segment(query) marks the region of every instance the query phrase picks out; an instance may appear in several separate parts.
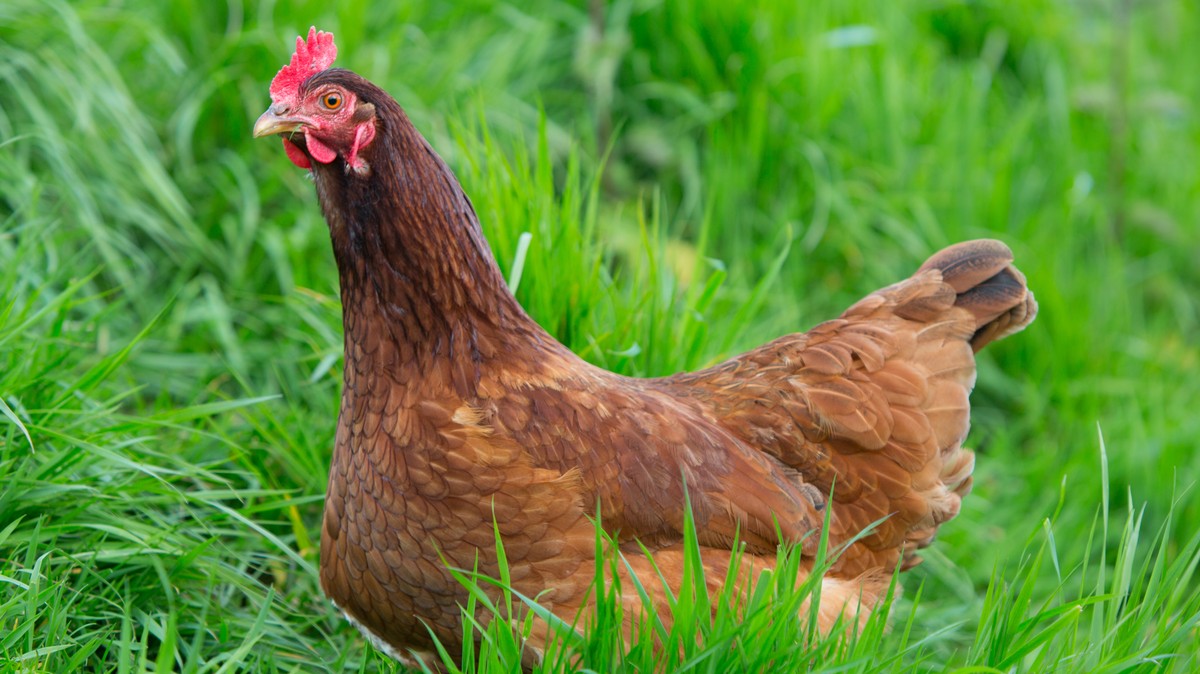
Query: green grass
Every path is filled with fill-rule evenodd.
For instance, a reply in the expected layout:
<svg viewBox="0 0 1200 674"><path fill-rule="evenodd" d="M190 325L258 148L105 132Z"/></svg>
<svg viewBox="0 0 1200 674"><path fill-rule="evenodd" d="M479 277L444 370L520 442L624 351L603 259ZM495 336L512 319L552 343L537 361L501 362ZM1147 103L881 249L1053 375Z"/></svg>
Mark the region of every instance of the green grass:
<svg viewBox="0 0 1200 674"><path fill-rule="evenodd" d="M693 2L373 3L250 3L12 0L0 6L0 526L0 671L393 671L321 598L316 580L316 538L340 381L340 317L332 255L311 186L272 143L248 138L294 35L313 23L338 35L340 62L391 90L461 177L520 300L540 322L589 360L621 372L650 376L698 366L831 316L862 294L906 275L940 245L990 235L1010 243L1042 306L1033 327L981 354L971 444L980 450L975 491L891 605L890 629L875 621L861 640L814 640L794 611L803 595L769 581L745 597L681 597L674 634L693 670L865 671L1194 671L1200 664L1198 553L1200 524L1200 299L1200 10L1187 0ZM612 629L616 607L601 601L595 627L573 642L587 668L645 670L662 657L648 637L622 653ZM473 671L500 671L516 656L511 636L494 631Z"/></svg>

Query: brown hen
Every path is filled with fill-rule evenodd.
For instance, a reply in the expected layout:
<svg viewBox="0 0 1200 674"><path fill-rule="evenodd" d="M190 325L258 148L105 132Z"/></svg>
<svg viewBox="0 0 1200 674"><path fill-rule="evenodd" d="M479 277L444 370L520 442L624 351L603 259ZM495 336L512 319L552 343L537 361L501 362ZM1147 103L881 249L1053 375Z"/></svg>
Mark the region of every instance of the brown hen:
<svg viewBox="0 0 1200 674"><path fill-rule="evenodd" d="M272 106L255 124L254 135L282 134L289 159L311 171L331 234L341 285L345 338L344 387L322 531L319 578L326 593L375 643L402 660L433 659L431 633L456 653L467 596L446 565L496 572L492 517L503 536L513 585L570 622L580 608L594 573L594 529L588 515L599 509L605 530L626 549L629 564L660 603L665 596L636 543L646 545L669 583L679 583L686 483L710 581L715 590L724 579L735 534L745 543L748 573L771 568L779 539L802 546L808 572L829 495L833 494L830 541L843 545L879 519L878 527L846 549L822 584L820 622L824 630L845 610L861 619L871 610L896 565L911 566L941 524L954 517L971 485L973 455L963 447L975 370L974 351L1029 324L1037 307L1003 243L984 240L955 245L934 255L911 278L867 296L836 319L780 339L706 370L657 379L632 379L601 370L581 360L530 319L510 293L488 249L472 207L453 175L388 94L351 72L330 67L336 52L330 35L313 31L271 85ZM535 657L545 633L538 632L529 647Z"/></svg>

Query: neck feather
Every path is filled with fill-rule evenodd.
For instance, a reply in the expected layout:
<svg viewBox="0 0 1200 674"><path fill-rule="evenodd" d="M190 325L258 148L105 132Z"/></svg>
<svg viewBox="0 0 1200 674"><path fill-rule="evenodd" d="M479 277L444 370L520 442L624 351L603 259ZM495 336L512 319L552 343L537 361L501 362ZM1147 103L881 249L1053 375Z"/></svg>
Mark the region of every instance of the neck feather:
<svg viewBox="0 0 1200 674"><path fill-rule="evenodd" d="M509 345L533 340L557 345L523 310L508 289L484 239L474 209L452 173L392 100L376 105L379 127L375 141L364 153L370 167L370 175L347 174L341 159L327 165L315 165L318 195L330 228L341 282L347 366L417 369L416 375L449 363L453 371L463 373L454 383L456 389L471 389L482 362L513 352Z"/></svg>

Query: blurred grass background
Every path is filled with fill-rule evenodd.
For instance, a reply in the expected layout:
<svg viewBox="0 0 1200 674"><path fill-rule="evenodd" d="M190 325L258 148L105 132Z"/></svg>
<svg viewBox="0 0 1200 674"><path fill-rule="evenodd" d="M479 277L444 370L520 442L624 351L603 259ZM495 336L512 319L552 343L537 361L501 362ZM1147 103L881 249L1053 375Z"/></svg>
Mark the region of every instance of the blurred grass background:
<svg viewBox="0 0 1200 674"><path fill-rule="evenodd" d="M273 142L251 140L248 129L268 102L266 86L310 23L337 34L341 64L390 90L463 180L505 272L527 240L517 296L536 318L589 360L625 373L653 376L695 367L830 317L862 294L910 274L930 252L953 241L989 235L1009 242L1042 307L1031 329L982 353L971 443L980 450L975 492L906 586L921 597L914 625L923 648L902 666L930 672L988 660L977 646L989 616L988 589L1027 560L1029 543L1053 533L1057 565L1022 577L1052 599L1083 581L1069 572L1121 534L1095 541L1097 513L1141 513L1145 531L1164 529L1160 555L1179 556L1200 526L1200 376L1200 77L1200 7L1188 0L826 0L801 3L650 0L491 2L198 2L10 0L0 7L0 507L0 662L29 671L370 670L387 667L329 609L317 590L315 541L339 391L341 343L335 269L313 189ZM1145 667L1190 667L1196 656L1192 654ZM1101 480L1100 430L1106 443L1108 481ZM1198 596L1191 580L1166 592Z"/></svg>

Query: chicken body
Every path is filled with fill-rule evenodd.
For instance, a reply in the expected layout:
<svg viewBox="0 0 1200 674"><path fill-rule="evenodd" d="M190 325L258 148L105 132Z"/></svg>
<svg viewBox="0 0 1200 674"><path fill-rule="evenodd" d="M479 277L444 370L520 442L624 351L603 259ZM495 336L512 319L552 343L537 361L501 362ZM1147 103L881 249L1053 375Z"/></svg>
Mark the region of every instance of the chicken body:
<svg viewBox="0 0 1200 674"><path fill-rule="evenodd" d="M772 567L780 532L811 560L825 508L832 506L830 542L841 546L880 519L874 531L849 546L824 581L820 619L825 629L845 610L860 619L870 613L896 564L911 565L942 523L955 516L970 485L973 455L962 446L969 424L968 396L975 379L974 351L1027 325L1037 307L1004 244L980 240L948 248L927 261L913 277L868 296L834 320L780 339L706 370L656 379L633 379L604 371L581 360L531 320L508 291L459 184L389 95L355 74L322 64L297 82L294 95L279 97L255 127L256 135L291 132L285 143L292 162L311 170L330 230L341 283L345 334L345 381L322 530L320 573L325 593L377 644L399 659L434 661L431 632L454 654L462 637L462 607L468 596L446 566L496 573L493 525L502 535L513 586L571 622L582 606L595 570L595 513L657 602L666 596L637 544L645 545L670 585L681 581L685 486L691 501L709 583L720 590L736 533L745 544L746 575ZM546 634L536 631L530 645L533 658Z"/></svg>

